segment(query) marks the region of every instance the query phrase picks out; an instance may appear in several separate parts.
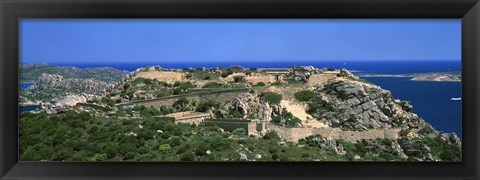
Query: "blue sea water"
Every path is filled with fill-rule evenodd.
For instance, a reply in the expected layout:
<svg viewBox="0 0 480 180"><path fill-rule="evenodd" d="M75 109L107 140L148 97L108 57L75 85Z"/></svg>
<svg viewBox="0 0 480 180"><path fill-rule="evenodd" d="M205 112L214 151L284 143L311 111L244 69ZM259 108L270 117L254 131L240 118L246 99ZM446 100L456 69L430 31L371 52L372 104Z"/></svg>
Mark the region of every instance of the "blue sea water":
<svg viewBox="0 0 480 180"><path fill-rule="evenodd" d="M455 82L440 82L410 81L406 78L390 77L366 77L364 78L380 86L385 89L390 90L395 98L405 100L411 101L414 108L414 112L431 124L435 129L446 132L455 132L461 138L461 101L451 101L450 98L455 97L461 97L461 83ZM461 61L360 61L340 61L320 62L304 61L288 62L282 61L260 62L209 62L205 61L187 62L173 62L153 63L101 63L91 64L79 63L60 63L54 65L69 66L73 66L81 68L96 67L111 67L122 70L133 71L141 67L149 65L158 65L165 68L208 67L206 68L222 66L227 67L234 65L238 65L251 68L258 67L289 67L295 65L311 65L318 68L329 67L338 69L343 68L354 70L358 73L397 74L427 72L436 72L461 71Z"/></svg>
<svg viewBox="0 0 480 180"><path fill-rule="evenodd" d="M19 105L19 111L20 113L23 112L36 110L40 108L40 106L38 105Z"/></svg>
<svg viewBox="0 0 480 180"><path fill-rule="evenodd" d="M40 106L38 105L19 105L19 112L22 112L35 110L40 108ZM30 86L34 84L32 83L20 83L19 86L19 90L24 90L28 88Z"/></svg>
<svg viewBox="0 0 480 180"><path fill-rule="evenodd" d="M446 132L454 132L461 138L461 101L455 101L449 100L453 97L461 97L461 82L441 82L419 81L410 81L408 77L362 77L362 78L380 86L384 89L390 90L394 98L410 101L413 107L413 112L417 114L431 124L435 129Z"/></svg>
<svg viewBox="0 0 480 180"><path fill-rule="evenodd" d="M204 67L208 68L221 66L226 67L233 65L239 65L245 67L252 68L259 67L272 68L289 67L294 65L313 66L318 68L329 67L338 69L345 68L352 70L360 71L360 73L380 73L397 74L423 72L434 72L457 71L461 70L461 61L326 61L297 61L293 62L289 61L275 61L253 62L249 61L237 62L210 62L206 61L186 62L180 62L170 61L172 62L152 63L97 63L93 64L89 63L57 63L54 65L67 66L73 66L81 68L96 67L112 67L118 69L130 71L134 71L138 68L150 65L158 65L165 68L183 68L192 67L197 68Z"/></svg>
<svg viewBox="0 0 480 180"><path fill-rule="evenodd" d="M21 90L25 90L26 89L30 86L34 84L35 83L20 83L19 86L20 91Z"/></svg>

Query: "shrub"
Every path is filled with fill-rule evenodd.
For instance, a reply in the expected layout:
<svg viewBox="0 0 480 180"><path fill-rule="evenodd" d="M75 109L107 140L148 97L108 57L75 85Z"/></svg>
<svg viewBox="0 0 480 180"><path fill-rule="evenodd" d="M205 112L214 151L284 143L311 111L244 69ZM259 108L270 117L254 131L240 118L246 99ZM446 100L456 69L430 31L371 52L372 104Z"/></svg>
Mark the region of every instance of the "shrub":
<svg viewBox="0 0 480 180"><path fill-rule="evenodd" d="M264 99L266 101L271 104L279 104L282 99L282 95L278 94L279 93L269 92L264 92L260 94L260 97Z"/></svg>
<svg viewBox="0 0 480 180"><path fill-rule="evenodd" d="M167 151L171 150L171 148L170 144L162 144L161 146L160 144L159 150L163 152L167 152Z"/></svg>
<svg viewBox="0 0 480 180"><path fill-rule="evenodd" d="M274 131L270 131L266 133L263 137L263 139L268 140L280 140L280 138L278 134Z"/></svg>
<svg viewBox="0 0 480 180"><path fill-rule="evenodd" d="M183 108L187 106L190 102L186 97L182 97L180 98L172 104L174 107L179 107Z"/></svg>
<svg viewBox="0 0 480 180"><path fill-rule="evenodd" d="M141 83L148 85L152 85L155 80L151 79L143 78L137 78L133 81L132 82L133 85L139 84L143 84Z"/></svg>
<svg viewBox="0 0 480 180"><path fill-rule="evenodd" d="M180 158L181 161L192 161L196 158L195 157L192 152L186 152L182 154Z"/></svg>
<svg viewBox="0 0 480 180"><path fill-rule="evenodd" d="M349 97L347 93L345 92L347 91L341 90L339 91L338 92L337 97L341 99L342 100L347 100Z"/></svg>
<svg viewBox="0 0 480 180"><path fill-rule="evenodd" d="M226 72L222 72L221 75L221 77L225 78L228 77L229 74Z"/></svg>
<svg viewBox="0 0 480 180"><path fill-rule="evenodd" d="M210 83L206 83L206 84L201 87L203 88L221 88L223 84L222 83L214 82L208 82Z"/></svg>
<svg viewBox="0 0 480 180"><path fill-rule="evenodd" d="M300 91L294 94L295 98L300 101L308 101L313 98L317 96L318 94L315 92L308 90L302 90L304 91Z"/></svg>
<svg viewBox="0 0 480 180"><path fill-rule="evenodd" d="M270 84L273 86L280 86L284 84L280 82L279 82L275 82Z"/></svg>
<svg viewBox="0 0 480 180"><path fill-rule="evenodd" d="M211 109L213 108L211 107L215 108L219 108L220 107L220 103L213 100L209 100L205 101L201 101L198 105L195 110L198 112L206 112Z"/></svg>
<svg viewBox="0 0 480 180"><path fill-rule="evenodd" d="M259 82L254 85L256 87L263 86L267 85L263 82Z"/></svg>
<svg viewBox="0 0 480 180"><path fill-rule="evenodd" d="M247 133L245 129L241 128L238 128L233 131L232 132L233 134L238 135L246 135Z"/></svg>
<svg viewBox="0 0 480 180"><path fill-rule="evenodd" d="M113 101L112 99L105 97L104 96L101 100L102 103L112 107L113 106L115 105L114 99Z"/></svg>
<svg viewBox="0 0 480 180"><path fill-rule="evenodd" d="M272 117L272 121L275 123L280 124L282 119L285 121L285 124L281 124L286 126L291 128L294 127L298 127L298 126L301 122L301 120L293 115L293 114L287 111L286 108L283 108L283 110L281 114L277 116Z"/></svg>

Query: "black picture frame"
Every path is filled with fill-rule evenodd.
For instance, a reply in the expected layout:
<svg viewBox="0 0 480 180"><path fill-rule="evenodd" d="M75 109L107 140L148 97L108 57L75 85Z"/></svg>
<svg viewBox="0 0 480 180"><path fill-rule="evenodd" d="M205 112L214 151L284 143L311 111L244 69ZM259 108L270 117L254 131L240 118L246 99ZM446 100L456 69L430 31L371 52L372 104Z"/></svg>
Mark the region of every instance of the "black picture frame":
<svg viewBox="0 0 480 180"><path fill-rule="evenodd" d="M62 0L0 0L1 49L0 77L0 179L446 179L479 179L480 147L479 139L480 67L480 3L476 0L226 0L222 1L212 0L110 0ZM414 163L400 162L254 162L102 162L18 162L18 68L19 62L18 22L19 18L462 18L462 100L463 162L418 162Z"/></svg>

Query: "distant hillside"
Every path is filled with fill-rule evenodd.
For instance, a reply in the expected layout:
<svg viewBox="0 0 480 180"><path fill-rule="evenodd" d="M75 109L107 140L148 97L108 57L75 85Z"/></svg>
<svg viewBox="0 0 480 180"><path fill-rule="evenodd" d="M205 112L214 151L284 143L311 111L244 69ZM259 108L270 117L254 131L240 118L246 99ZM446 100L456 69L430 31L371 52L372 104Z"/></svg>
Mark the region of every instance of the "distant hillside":
<svg viewBox="0 0 480 180"><path fill-rule="evenodd" d="M92 79L69 78L65 78L59 75L55 74L50 74L42 73L35 82L35 83L24 91L20 91L21 102L36 101L40 101L47 102L53 99L62 97L68 95L76 94L77 95L83 94L98 95L102 95L106 90L109 86L105 82Z"/></svg>
<svg viewBox="0 0 480 180"><path fill-rule="evenodd" d="M88 79L93 79L98 81L102 81L109 84L117 82L122 80L130 72L116 69L110 67L86 68L79 68L71 66L58 66L46 64L21 64L19 69L20 77L20 83L33 82L37 81L42 73L51 74L56 74L61 76L65 78Z"/></svg>

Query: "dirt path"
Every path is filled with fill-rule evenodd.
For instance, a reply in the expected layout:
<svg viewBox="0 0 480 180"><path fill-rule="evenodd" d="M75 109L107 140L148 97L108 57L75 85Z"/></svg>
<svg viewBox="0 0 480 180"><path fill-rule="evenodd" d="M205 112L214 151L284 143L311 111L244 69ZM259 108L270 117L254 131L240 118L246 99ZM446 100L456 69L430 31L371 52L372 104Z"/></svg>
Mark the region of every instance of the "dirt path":
<svg viewBox="0 0 480 180"><path fill-rule="evenodd" d="M282 99L281 104L282 107L287 109L287 111L291 112L293 115L301 120L303 125L307 127L320 128L325 127L329 127L323 123L320 122L316 119L310 115L305 112L306 106L305 104L301 104L293 101L287 100L283 100Z"/></svg>

